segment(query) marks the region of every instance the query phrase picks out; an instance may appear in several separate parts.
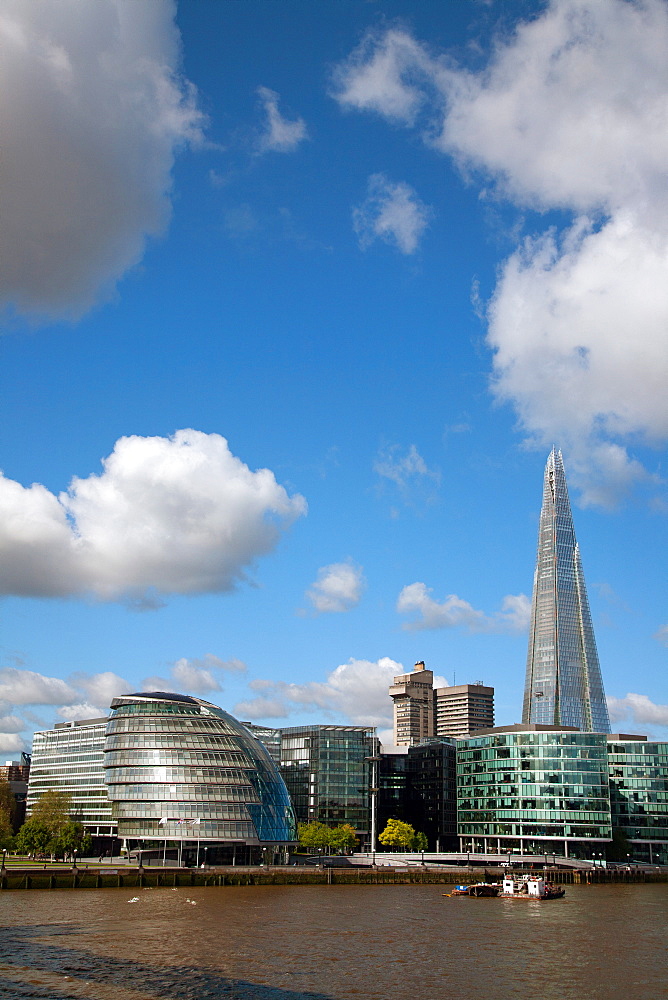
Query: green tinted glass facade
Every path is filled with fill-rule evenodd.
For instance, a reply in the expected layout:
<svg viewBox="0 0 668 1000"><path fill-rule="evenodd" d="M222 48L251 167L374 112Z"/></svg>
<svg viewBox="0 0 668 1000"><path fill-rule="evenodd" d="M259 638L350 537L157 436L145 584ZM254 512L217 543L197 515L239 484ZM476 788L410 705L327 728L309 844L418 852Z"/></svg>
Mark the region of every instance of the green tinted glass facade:
<svg viewBox="0 0 668 1000"><path fill-rule="evenodd" d="M366 759L372 754L375 730L367 727L316 725L318 726L284 728L281 732L281 772L291 797L299 822L319 821L331 827L349 822L361 837L368 834L370 823L369 764Z"/></svg>
<svg viewBox="0 0 668 1000"><path fill-rule="evenodd" d="M668 864L668 743L647 742L636 740L617 740L613 737L609 741L608 746L612 823L613 828L621 831L628 840L629 860Z"/></svg>
<svg viewBox="0 0 668 1000"><path fill-rule="evenodd" d="M459 741L457 755L458 833L463 850L521 850L525 853L555 853L578 857L592 857L597 842L611 839L611 823L606 742L604 734L571 732L498 732Z"/></svg>

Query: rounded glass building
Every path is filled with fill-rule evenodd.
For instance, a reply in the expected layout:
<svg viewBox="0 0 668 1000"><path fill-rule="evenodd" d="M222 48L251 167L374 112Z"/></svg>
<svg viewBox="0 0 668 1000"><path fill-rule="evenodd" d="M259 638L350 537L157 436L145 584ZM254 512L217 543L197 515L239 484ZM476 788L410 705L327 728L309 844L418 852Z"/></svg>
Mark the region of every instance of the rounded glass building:
<svg viewBox="0 0 668 1000"><path fill-rule="evenodd" d="M105 743L105 779L119 835L129 847L174 856L175 848L190 863L196 850L197 861L249 863L267 857L266 849L279 849L297 840L295 817L287 789L266 748L237 720L213 704L189 696L160 692L129 694L113 699Z"/></svg>

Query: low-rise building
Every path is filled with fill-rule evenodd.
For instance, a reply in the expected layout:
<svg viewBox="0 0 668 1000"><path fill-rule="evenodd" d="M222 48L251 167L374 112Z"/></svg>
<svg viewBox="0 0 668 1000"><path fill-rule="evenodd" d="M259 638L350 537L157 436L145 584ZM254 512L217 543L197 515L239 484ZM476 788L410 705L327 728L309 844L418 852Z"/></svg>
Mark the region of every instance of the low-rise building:
<svg viewBox="0 0 668 1000"><path fill-rule="evenodd" d="M623 858L624 850L619 853L618 860L639 861L668 864L668 743L648 741L646 737L616 734L607 736L611 807L613 835L620 834L626 839L627 858Z"/></svg>
<svg viewBox="0 0 668 1000"><path fill-rule="evenodd" d="M612 837L606 735L580 732L573 728L544 725L517 725L497 728L458 742L457 755L458 833L462 851L537 853L589 858L604 851Z"/></svg>

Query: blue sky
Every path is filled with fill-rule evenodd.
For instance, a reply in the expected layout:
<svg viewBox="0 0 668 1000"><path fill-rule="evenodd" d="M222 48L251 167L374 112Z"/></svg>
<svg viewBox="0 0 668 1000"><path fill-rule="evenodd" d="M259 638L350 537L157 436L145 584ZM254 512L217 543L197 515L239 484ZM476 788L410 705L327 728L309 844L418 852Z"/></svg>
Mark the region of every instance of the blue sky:
<svg viewBox="0 0 668 1000"><path fill-rule="evenodd" d="M243 718L279 725L329 721L390 726L389 679L421 658L447 683L481 680L495 687L498 724L520 720L530 598L544 463L553 442L563 451L614 729L668 736L668 615L665 607L668 264L668 5L662 0L421 3L304 2L168 3L5 0L0 9L0 43L4 78L0 114L7 166L0 184L4 221L0 235L1 357L0 748L9 756L30 745L33 730L104 711L115 694L157 686L206 697Z"/></svg>

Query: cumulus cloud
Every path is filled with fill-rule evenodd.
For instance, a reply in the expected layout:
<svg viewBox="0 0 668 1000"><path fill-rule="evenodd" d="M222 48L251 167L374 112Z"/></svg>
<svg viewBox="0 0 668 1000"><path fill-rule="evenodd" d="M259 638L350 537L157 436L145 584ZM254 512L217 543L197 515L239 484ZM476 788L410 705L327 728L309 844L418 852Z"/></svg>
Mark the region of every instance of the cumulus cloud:
<svg viewBox="0 0 668 1000"><path fill-rule="evenodd" d="M367 249L377 238L398 249L405 255L413 254L417 250L420 239L429 222L432 213L430 208L421 202L413 188L403 182L393 183L384 174L374 174L369 178L367 196L364 202L353 210L353 228L358 237L361 249Z"/></svg>
<svg viewBox="0 0 668 1000"><path fill-rule="evenodd" d="M415 614L419 616L413 621L404 623L402 627L408 630L419 630L462 627L470 632L507 633L521 632L527 630L530 618L531 604L527 595L508 595L503 599L501 611L489 616L455 594L449 595L442 601L437 601L431 596L432 590L423 583L417 582L403 588L397 600L397 611L401 614Z"/></svg>
<svg viewBox="0 0 668 1000"><path fill-rule="evenodd" d="M58 709L58 715L63 719L67 721L77 721L94 718L102 718L109 714L109 704L104 707L99 707L89 702L85 701L74 704L63 706Z"/></svg>
<svg viewBox="0 0 668 1000"><path fill-rule="evenodd" d="M38 483L27 488L0 476L0 593L47 597L64 597L91 594L103 601L138 601L141 608L155 606L155 595L229 591L246 578L246 568L275 547L281 530L306 511L306 503L300 495L290 497L268 469L253 471L230 452L227 441L222 436L183 429L170 438L129 436L118 440L111 455L103 461L103 473L83 479L73 478L68 491L56 496Z"/></svg>
<svg viewBox="0 0 668 1000"><path fill-rule="evenodd" d="M349 611L359 603L364 586L364 579L361 567L355 565L350 561L328 565L319 569L317 579L308 590L306 595L318 613L333 613Z"/></svg>
<svg viewBox="0 0 668 1000"><path fill-rule="evenodd" d="M76 690L62 679L45 676L36 672L9 667L0 668L0 701L16 705L28 705L32 704L51 705L58 705L75 700L77 696Z"/></svg>
<svg viewBox="0 0 668 1000"><path fill-rule="evenodd" d="M617 723L629 720L640 726L668 726L668 705L662 705L652 702L648 696L635 693L629 693L623 698L617 698L608 696L607 701L611 721Z"/></svg>
<svg viewBox="0 0 668 1000"><path fill-rule="evenodd" d="M5 0L0 17L0 129L3 139L3 168L0 178L3 224L0 233L0 301L22 313L51 316L77 316L90 307L100 295L108 294L123 273L142 258L147 238L163 233L170 216L171 171L176 151L183 144L200 138L203 119L197 108L194 88L180 76L180 37L174 22L175 4L170 0L155 0L151 3L128 3L123 0L98 0L94 3Z"/></svg>
<svg viewBox="0 0 668 1000"><path fill-rule="evenodd" d="M380 113L391 122L420 128L427 144L453 157L469 177L491 184L498 196L539 211L558 209L572 214L562 231L550 230L525 240L502 266L487 316L496 396L512 404L529 439L543 446L560 441L586 503L610 505L640 481L651 482L648 473L627 449L639 442L655 446L668 437L668 412L663 401L668 375L668 284L664 279L668 262L668 6L661 0L608 0L551 0L539 14L497 39L487 66L476 72L464 70L399 28L369 35L335 75L335 95L343 107Z"/></svg>
<svg viewBox="0 0 668 1000"><path fill-rule="evenodd" d="M234 708L235 715L246 719L284 718L295 712L307 709L316 709L327 717L344 720L356 725L387 726L392 724L392 703L388 696L388 689L395 675L404 673L403 665L387 657L374 661L351 658L347 663L337 666L323 682L314 681L303 684L257 680L248 684L251 690L259 692L256 697L239 703Z"/></svg>
<svg viewBox="0 0 668 1000"><path fill-rule="evenodd" d="M271 151L282 152L293 152L301 142L308 137L306 125L303 119L290 120L282 116L278 108L279 96L276 92L266 87L259 87L257 90L266 118L265 126L259 141L259 148L261 152Z"/></svg>

